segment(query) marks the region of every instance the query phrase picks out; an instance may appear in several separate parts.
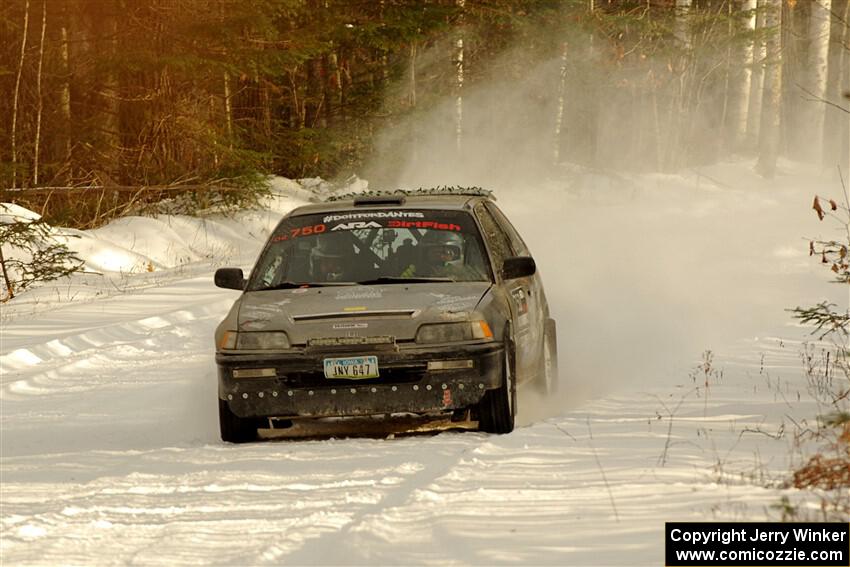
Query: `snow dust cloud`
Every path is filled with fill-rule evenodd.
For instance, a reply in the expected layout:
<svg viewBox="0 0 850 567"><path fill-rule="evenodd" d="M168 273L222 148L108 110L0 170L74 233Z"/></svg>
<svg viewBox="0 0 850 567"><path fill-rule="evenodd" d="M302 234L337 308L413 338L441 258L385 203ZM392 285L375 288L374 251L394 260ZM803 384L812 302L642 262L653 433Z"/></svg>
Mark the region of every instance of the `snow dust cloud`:
<svg viewBox="0 0 850 567"><path fill-rule="evenodd" d="M705 350L712 350L721 366L725 349L748 339L786 334L805 339L805 331L796 327L787 309L811 305L824 299L846 306L846 289L827 283L830 275L807 255L809 238L841 237L839 223L819 222L809 207L814 194L839 198L841 188L834 173L780 160L777 178L769 181L754 173L754 158L679 169L676 173L625 173L614 168L577 166L567 160L552 164L559 64L557 59L528 71L527 81L498 81L464 91L461 149L457 148L454 125L456 99L450 96L430 112L383 132L382 155L364 173L374 187L480 186L494 190L500 205L529 244L543 277L552 314L558 322L561 387L557 399L544 402L527 395L521 421L541 419L575 407L580 401L630 385L683 384ZM614 108L601 118L612 162L623 163L626 146L617 147L617 131L623 140L635 138L645 119L625 117ZM574 98L580 88L572 88L573 98L563 101L573 115L599 102ZM703 144L716 144L709 129ZM561 147L562 156L582 149Z"/></svg>

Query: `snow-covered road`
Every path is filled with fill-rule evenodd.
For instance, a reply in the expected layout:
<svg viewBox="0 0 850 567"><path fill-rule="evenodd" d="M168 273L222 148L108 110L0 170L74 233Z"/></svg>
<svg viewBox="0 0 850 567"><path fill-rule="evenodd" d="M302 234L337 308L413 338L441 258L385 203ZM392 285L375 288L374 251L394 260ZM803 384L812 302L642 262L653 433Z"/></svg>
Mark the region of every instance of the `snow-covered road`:
<svg viewBox="0 0 850 567"><path fill-rule="evenodd" d="M222 444L218 437L212 331L234 299L234 292L212 287L212 266L195 266L171 277L83 303L57 302L53 309L36 308L4 317L0 348L0 474L0 554L4 565L109 564L486 564L497 563L618 565L662 565L664 521L765 519L781 496L803 497L775 486L792 464L787 415L811 417L817 412L798 367L799 343L749 335L730 336L714 361L722 372L689 375L702 349L688 351L705 325L683 294L669 293L677 281L674 271L651 277L633 270L639 263L653 269L667 263L651 259L657 238L680 251L694 245L684 231L661 238L668 225L652 227L653 212L636 216L645 233L629 242L643 258L614 257L622 242L611 231L626 218L616 212L599 216L590 227L600 232L594 252L566 243L590 228L556 207L546 219L567 215L559 246L547 245L547 230L531 212L533 205L505 200L536 252L562 327L563 381L560 399L543 403L527 392L520 399L521 427L506 437L459 430L401 434L407 424L371 427L369 436L272 440L241 446ZM751 303L755 313L779 311L766 330L773 333L789 298L767 290L770 302L747 296L747 283L763 277L763 264L755 261L736 283L744 298L727 298L735 309ZM599 276L610 272L597 256L607 254L630 274L628 287ZM712 265L723 275L746 262L740 253L730 252ZM723 208L676 221L691 224L722 222ZM810 274L802 268L780 276L790 283ZM677 313L697 337L683 340ZM682 257L679 268L692 269L701 263ZM709 284L696 282L690 292L706 294ZM592 346L594 336L607 334L607 345ZM807 258L791 255L793 266L804 266ZM568 266L558 262L565 251L571 254ZM662 353L640 357L652 345ZM604 300L586 294L594 285ZM651 313L661 322L639 321ZM791 247L800 234L790 232Z"/></svg>
<svg viewBox="0 0 850 567"><path fill-rule="evenodd" d="M667 437L667 422L654 417L660 402L645 392L627 392L583 405L563 416L518 429L515 434L499 437L473 432L452 432L385 439L343 439L265 442L247 446L223 445L217 438L214 365L210 334L233 298L232 293L211 288L206 276L40 316L4 332L4 344L16 346L4 357L3 400L3 558L9 564L91 564L166 564L219 562L240 564L504 562L598 564L660 562L663 519L743 514L776 498L772 493L742 482L718 482L714 458L692 433L702 428L756 425L761 416L737 413L702 418L703 401L694 397L679 410L668 466L660 466Z"/></svg>

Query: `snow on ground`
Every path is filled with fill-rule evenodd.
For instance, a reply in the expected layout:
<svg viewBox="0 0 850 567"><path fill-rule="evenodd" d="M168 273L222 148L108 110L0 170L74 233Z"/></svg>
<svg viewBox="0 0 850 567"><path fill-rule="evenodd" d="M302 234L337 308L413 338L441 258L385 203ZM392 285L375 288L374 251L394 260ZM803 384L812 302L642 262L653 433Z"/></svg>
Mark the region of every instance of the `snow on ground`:
<svg viewBox="0 0 850 567"><path fill-rule="evenodd" d="M459 430L422 432L411 423L362 423L361 436L275 440L241 446L225 445L218 439L212 333L237 293L212 286L212 271L223 264L248 268L277 217L309 196L291 182L281 181L265 209L229 218L160 217L123 219L70 240L94 272L32 290L2 308L0 340L0 557L6 565L67 564L462 564L518 563L609 565L662 565L664 521L779 519L773 508L783 495L814 511L818 501L779 485L800 457L793 446L791 419L812 421L819 410L798 362L806 332L790 324L785 308L826 298L845 304L847 291L825 284L826 274L805 255L807 238L830 230L807 209L813 192L828 193L833 185L821 178L816 187L794 171L770 187L736 163L687 176L656 176L630 180L585 176L572 185L499 189L499 201L534 249L559 326L562 371L560 396L548 401L520 392L521 427L506 437ZM704 351L713 350L715 374L694 371Z"/></svg>

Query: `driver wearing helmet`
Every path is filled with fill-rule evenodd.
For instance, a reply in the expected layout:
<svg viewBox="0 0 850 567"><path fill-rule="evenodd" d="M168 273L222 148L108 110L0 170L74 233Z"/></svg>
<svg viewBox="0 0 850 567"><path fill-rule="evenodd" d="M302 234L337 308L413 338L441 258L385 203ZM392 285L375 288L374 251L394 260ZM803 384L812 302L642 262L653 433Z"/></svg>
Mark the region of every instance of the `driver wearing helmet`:
<svg viewBox="0 0 850 567"><path fill-rule="evenodd" d="M320 282L332 282L343 281L346 274L346 247L338 241L327 236L319 239L317 243L310 252L310 270L313 281ZM350 255L351 251L349 248L348 252Z"/></svg>
<svg viewBox="0 0 850 567"><path fill-rule="evenodd" d="M431 230L424 235L417 246L420 260L415 264L411 264L401 273L401 277L423 276L428 277L447 277L455 280L466 281L480 278L480 274L463 263L463 241L461 237L454 233L443 231Z"/></svg>

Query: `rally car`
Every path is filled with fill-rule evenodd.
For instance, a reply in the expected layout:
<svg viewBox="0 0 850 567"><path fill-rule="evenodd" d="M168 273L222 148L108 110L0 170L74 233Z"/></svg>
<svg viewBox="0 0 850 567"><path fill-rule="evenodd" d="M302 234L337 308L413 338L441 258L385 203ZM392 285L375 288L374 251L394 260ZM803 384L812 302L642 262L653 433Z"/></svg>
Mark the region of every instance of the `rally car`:
<svg viewBox="0 0 850 567"><path fill-rule="evenodd" d="M221 268L215 273L216 286L243 291L215 333L221 438L231 443L256 439L258 428L284 427L295 419L408 414L449 417L475 424L486 433L509 433L514 427L517 405L517 384L529 381L545 393L555 390L557 373L556 326L550 314L540 276L528 248L486 190L460 189L436 192L418 191L362 196L300 207L287 214L273 231L247 280L239 268Z"/></svg>

